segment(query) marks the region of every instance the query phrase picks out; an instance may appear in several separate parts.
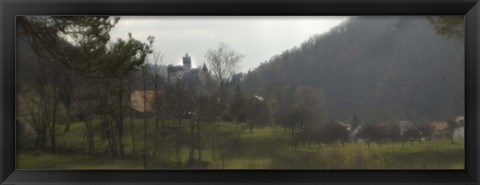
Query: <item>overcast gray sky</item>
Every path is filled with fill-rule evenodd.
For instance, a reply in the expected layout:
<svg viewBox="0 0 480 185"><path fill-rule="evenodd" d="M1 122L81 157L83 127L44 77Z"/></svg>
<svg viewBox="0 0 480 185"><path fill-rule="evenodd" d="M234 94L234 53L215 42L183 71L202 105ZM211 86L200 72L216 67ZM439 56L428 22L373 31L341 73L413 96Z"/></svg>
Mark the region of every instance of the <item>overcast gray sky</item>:
<svg viewBox="0 0 480 185"><path fill-rule="evenodd" d="M251 17L239 16L235 17L205 16L162 16L158 17L121 17L120 21L111 32L111 39L115 40L119 38L128 39L128 33L131 32L134 38L144 41L150 35L155 37L154 49L161 51L164 56L163 61L165 65L172 64L177 65L181 65L181 57L188 53L192 58L193 67L201 65L205 62L204 55L209 48L215 49L220 42L225 42L236 51L244 55L241 65L241 71L245 72L256 67L262 62L288 49L298 46L313 35L325 33L335 26L349 18L347 17L307 16L284 17L269 17L263 16Z"/></svg>

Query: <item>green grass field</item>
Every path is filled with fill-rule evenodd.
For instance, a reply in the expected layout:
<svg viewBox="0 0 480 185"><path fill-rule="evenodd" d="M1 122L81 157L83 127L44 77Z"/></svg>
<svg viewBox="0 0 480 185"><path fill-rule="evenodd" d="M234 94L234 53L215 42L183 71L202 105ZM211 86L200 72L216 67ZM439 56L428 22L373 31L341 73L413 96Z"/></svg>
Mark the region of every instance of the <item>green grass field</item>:
<svg viewBox="0 0 480 185"><path fill-rule="evenodd" d="M268 127L256 128L251 133L244 124L220 123L220 130L234 130L240 133L239 139L235 140L235 144L230 146L221 160L212 153L206 143L202 155L202 159L208 162L208 169L464 169L464 140L457 140L453 143L448 140L438 140L418 142L411 143L405 143L403 147L401 142L380 145L372 143L368 146L364 143L347 143L343 146L339 144L335 145L301 145L295 149L289 142L290 135L279 128ZM140 154L143 147L142 136L143 127L141 121L137 120L134 126L134 134L137 141L136 146L136 151L132 150L132 145L128 123L124 140L125 156L113 158L103 153L107 143L101 140L100 136L96 136L96 154L87 155L77 151L85 147L85 141L83 137L84 131L83 123L72 123L68 134L64 134L58 137L59 148L71 150L52 155L44 151L33 151L28 149L32 144L30 140L21 141L23 149L17 150L17 168L24 169L143 169L143 162ZM183 146L181 152L181 163L184 164L188 160L189 152L188 146ZM155 169L165 169L176 168L171 165L162 165L152 162L148 167ZM171 149L159 149L166 154L164 160L176 160ZM209 141L209 137L205 137L205 142ZM206 128L204 132L210 132Z"/></svg>

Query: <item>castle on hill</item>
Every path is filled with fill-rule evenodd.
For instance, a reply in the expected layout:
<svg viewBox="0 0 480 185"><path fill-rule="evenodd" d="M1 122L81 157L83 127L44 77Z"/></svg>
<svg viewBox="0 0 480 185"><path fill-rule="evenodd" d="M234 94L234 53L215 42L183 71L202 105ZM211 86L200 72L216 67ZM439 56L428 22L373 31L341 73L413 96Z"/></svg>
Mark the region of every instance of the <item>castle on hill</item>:
<svg viewBox="0 0 480 185"><path fill-rule="evenodd" d="M179 80L199 80L200 83L205 83L208 77L208 69L205 63L204 62L203 67L196 68L192 68L192 62L191 57L187 54L182 58L183 62L183 65L175 66L170 64L167 68L167 80L170 84L175 83Z"/></svg>

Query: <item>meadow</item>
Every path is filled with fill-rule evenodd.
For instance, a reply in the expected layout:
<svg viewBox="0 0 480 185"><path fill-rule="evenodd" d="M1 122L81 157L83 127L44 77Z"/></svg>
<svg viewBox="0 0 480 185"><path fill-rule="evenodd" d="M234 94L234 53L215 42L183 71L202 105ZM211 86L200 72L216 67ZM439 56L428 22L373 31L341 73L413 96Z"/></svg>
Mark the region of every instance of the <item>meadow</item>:
<svg viewBox="0 0 480 185"><path fill-rule="evenodd" d="M452 142L447 139L437 139L430 141L417 141L412 144L399 142L387 142L381 145L374 143L367 144L361 141L355 142L324 144L302 144L293 148L291 134L278 127L270 126L254 128L251 133L245 123L222 122L205 126L204 133L215 133L210 130L216 128L238 136L225 142L222 151L216 151L212 145L214 136L205 135L201 155L204 166L186 166L190 153L188 145L183 144L178 159L172 146L167 144L159 148L160 155L153 159L148 160L148 169L178 169L176 162L180 162L180 168L185 169L464 169L464 142L462 138ZM141 152L143 148L142 137L143 126L141 120L135 120L133 126L133 134L137 142L134 149L132 144L131 133L126 133L124 139L125 155L121 157L112 157L105 155L106 141L102 140L101 134L95 133L95 153L88 155L79 151L85 151L86 143L84 136L84 124L80 122L72 123L69 131L58 137L58 147L59 153L53 155L48 152L31 150L32 139L21 140L17 152L17 168L24 169L144 169ZM184 127L187 131L189 123L185 122ZM184 138L188 138L187 132Z"/></svg>

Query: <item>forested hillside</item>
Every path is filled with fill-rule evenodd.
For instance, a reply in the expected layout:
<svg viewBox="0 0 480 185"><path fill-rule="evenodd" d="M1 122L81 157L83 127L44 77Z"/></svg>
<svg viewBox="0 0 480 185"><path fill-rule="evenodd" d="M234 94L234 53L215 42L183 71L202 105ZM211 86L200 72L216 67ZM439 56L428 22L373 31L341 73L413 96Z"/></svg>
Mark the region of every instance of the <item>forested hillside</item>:
<svg viewBox="0 0 480 185"><path fill-rule="evenodd" d="M396 118L421 117L432 119L450 119L455 116L463 115L464 109L464 54L463 39L453 38L448 38L435 32L434 27L425 17L355 17L325 34L312 37L301 45L274 57L246 75L242 85L251 93L267 94L266 87L273 88L295 84L311 85L321 89L324 93L326 101L326 110L331 119L344 119L354 113L364 115L369 119L387 119L395 115Z"/></svg>

